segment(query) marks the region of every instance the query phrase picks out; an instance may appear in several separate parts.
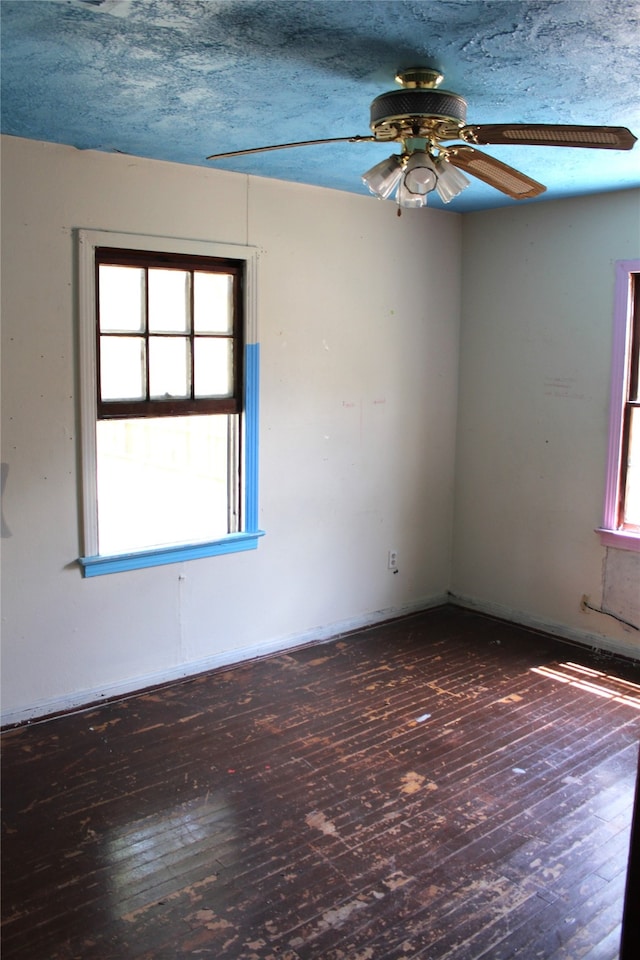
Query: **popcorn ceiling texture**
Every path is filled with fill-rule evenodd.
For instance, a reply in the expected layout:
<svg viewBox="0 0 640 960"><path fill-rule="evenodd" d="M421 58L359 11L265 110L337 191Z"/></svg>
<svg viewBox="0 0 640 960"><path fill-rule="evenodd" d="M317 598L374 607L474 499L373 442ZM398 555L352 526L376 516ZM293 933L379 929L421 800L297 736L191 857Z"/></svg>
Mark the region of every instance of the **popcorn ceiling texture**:
<svg viewBox="0 0 640 960"><path fill-rule="evenodd" d="M369 104L376 95L392 88L397 67L432 63L446 75L443 86L466 97L469 123L514 122L621 124L640 134L640 103L637 90L637 67L640 50L640 3L636 0L539 0L533 2L421 0L140 0L3 0L0 9L2 21L2 132L11 135L194 165L208 165L204 157L213 152L288 141L368 134ZM548 185L544 199L634 186L640 183L640 147L628 153L512 146L486 148L488 152ZM364 193L359 174L392 151L382 144L336 144L296 149L217 162L216 167ZM511 203L503 195L475 181L450 207L461 211Z"/></svg>

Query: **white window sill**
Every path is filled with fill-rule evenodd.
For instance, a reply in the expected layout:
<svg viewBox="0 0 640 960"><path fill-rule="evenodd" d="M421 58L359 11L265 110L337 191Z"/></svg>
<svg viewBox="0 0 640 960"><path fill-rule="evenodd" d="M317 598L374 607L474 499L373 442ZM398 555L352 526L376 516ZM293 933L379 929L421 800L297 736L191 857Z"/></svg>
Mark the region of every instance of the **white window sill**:
<svg viewBox="0 0 640 960"><path fill-rule="evenodd" d="M640 533L631 531L617 530L612 530L604 528L598 528L596 532L600 535L600 541L603 546L612 547L629 551L640 552Z"/></svg>
<svg viewBox="0 0 640 960"><path fill-rule="evenodd" d="M197 544L161 547L146 551L109 556L96 556L82 557L78 560L85 578L125 571L168 564L219 555L256 549L260 538L264 535L264 531L229 534L221 540Z"/></svg>

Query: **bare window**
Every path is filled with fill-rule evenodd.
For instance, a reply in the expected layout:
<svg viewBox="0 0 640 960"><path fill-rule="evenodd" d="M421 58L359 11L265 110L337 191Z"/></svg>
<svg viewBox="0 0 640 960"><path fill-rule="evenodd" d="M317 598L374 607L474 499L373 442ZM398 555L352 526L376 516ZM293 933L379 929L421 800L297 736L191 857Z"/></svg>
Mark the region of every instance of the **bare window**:
<svg viewBox="0 0 640 960"><path fill-rule="evenodd" d="M206 256L99 244L87 233L88 242L82 247L84 287L91 288L92 305L86 288L81 299L93 316L93 347L85 317L80 331L83 358L83 426L85 458L93 462L85 467L85 557L80 559L86 575L256 547L257 528L257 343L246 342L246 276L249 257ZM93 257L89 274L88 249Z"/></svg>
<svg viewBox="0 0 640 960"><path fill-rule="evenodd" d="M619 261L616 265L616 278L612 359L609 443L603 522L599 532L605 545L640 551L640 261Z"/></svg>
<svg viewBox="0 0 640 960"><path fill-rule="evenodd" d="M640 533L640 395L639 390L640 368L640 273L632 273L630 277L630 298L628 365L623 415L620 490L618 523L619 527Z"/></svg>

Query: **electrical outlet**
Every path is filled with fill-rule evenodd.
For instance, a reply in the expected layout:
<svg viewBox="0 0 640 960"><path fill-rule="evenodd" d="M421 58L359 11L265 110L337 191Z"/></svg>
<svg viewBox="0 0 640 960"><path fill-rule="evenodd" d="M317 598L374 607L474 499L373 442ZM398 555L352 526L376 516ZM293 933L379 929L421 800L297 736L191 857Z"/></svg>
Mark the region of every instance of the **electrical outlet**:
<svg viewBox="0 0 640 960"><path fill-rule="evenodd" d="M388 555L388 570L396 570L398 567L398 554L397 550L389 550Z"/></svg>

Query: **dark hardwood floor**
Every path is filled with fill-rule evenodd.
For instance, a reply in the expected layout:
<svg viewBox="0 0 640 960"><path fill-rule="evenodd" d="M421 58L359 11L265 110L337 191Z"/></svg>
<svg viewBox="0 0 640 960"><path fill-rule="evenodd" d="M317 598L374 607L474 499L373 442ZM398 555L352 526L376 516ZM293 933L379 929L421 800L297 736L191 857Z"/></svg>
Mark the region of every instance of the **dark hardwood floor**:
<svg viewBox="0 0 640 960"><path fill-rule="evenodd" d="M336 640L190 679L94 709L7 731L3 737L3 960L178 960L185 957L243 960L476 960L540 960L613 960L618 954L640 725L640 666L590 652L449 606Z"/></svg>

